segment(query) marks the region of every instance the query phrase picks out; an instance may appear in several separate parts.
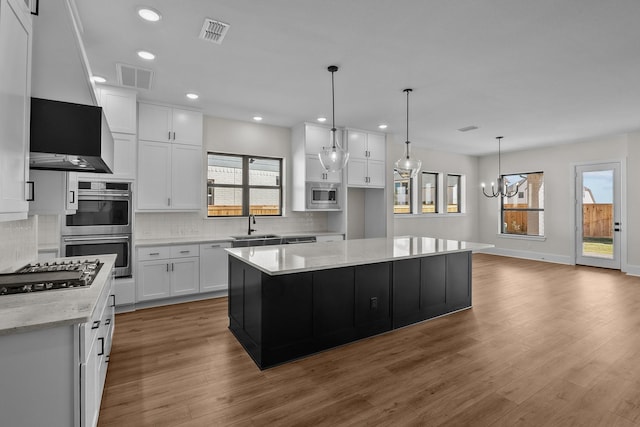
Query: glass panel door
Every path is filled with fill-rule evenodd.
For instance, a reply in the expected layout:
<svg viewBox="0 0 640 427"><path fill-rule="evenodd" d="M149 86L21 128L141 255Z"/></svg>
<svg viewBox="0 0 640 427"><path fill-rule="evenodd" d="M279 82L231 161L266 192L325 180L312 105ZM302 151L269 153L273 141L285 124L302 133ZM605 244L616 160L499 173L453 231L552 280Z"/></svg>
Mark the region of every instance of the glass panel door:
<svg viewBox="0 0 640 427"><path fill-rule="evenodd" d="M620 232L621 228L620 217L620 163L608 163L580 166L576 167L576 264L616 269L621 269L620 256Z"/></svg>

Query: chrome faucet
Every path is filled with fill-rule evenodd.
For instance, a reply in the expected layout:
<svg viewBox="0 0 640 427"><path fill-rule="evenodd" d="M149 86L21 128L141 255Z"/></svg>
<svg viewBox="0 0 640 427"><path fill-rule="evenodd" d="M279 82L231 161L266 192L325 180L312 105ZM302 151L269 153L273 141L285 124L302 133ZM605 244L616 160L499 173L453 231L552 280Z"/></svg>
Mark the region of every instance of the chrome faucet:
<svg viewBox="0 0 640 427"><path fill-rule="evenodd" d="M250 234L254 231L258 231L256 229L252 229L251 226L251 220L253 217L253 223L255 226L256 222L255 215L253 214L249 214L248 219L248 235L252 235Z"/></svg>

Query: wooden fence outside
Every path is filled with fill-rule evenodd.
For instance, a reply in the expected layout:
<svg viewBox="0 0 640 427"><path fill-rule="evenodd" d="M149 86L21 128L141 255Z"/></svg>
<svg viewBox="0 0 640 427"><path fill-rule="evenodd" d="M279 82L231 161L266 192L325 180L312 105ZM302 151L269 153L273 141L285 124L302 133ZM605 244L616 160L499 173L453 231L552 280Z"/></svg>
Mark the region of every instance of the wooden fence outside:
<svg viewBox="0 0 640 427"><path fill-rule="evenodd" d="M583 237L600 238L613 238L613 204L583 204Z"/></svg>
<svg viewBox="0 0 640 427"><path fill-rule="evenodd" d="M242 216L242 207L238 205L208 205L208 216ZM250 213L256 215L279 215L279 210L277 206L269 205L255 205L250 207Z"/></svg>

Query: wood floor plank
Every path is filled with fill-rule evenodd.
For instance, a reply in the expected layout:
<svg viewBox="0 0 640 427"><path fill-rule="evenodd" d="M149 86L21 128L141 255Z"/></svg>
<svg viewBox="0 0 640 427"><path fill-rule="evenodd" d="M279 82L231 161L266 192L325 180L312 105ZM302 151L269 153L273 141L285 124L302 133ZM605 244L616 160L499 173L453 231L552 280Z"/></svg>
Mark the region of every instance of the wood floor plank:
<svg viewBox="0 0 640 427"><path fill-rule="evenodd" d="M222 298L141 310L117 315L114 340L98 426L304 426L395 425L401 426L472 425L516 426L597 425L640 426L640 340L634 338L640 328L640 279L610 270L554 264L479 254L473 256L473 308L374 337L372 337L261 372L228 330L227 299Z"/></svg>

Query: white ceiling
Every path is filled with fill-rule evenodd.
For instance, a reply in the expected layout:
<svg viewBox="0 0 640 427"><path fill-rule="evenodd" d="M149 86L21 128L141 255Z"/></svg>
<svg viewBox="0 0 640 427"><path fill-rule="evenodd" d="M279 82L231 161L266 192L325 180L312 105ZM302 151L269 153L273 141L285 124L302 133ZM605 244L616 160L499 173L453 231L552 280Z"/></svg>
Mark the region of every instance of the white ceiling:
<svg viewBox="0 0 640 427"><path fill-rule="evenodd" d="M335 75L336 125L375 130L380 122L389 123L388 133L406 134L406 99L402 89L411 87L409 137L415 145L480 156L497 150L494 136L504 135L503 151L570 142L640 129L640 0L270 0L181 0L82 0L76 2L83 29L82 35L92 71L107 78L109 84L116 84L116 62L153 69L156 79L150 91L141 90L138 98L195 107L212 116L249 121L256 113L265 117L263 123L289 127L303 121L313 121L319 115L331 116L331 76L326 67L335 64L341 68ZM231 24L221 46L198 39L205 16ZM147 23L136 16L136 6L151 6L162 13L161 22ZM151 63L135 56L138 49L153 51L158 57ZM191 90L201 95L197 101L188 101L184 95ZM456 129L473 124L480 129L464 133Z"/></svg>

